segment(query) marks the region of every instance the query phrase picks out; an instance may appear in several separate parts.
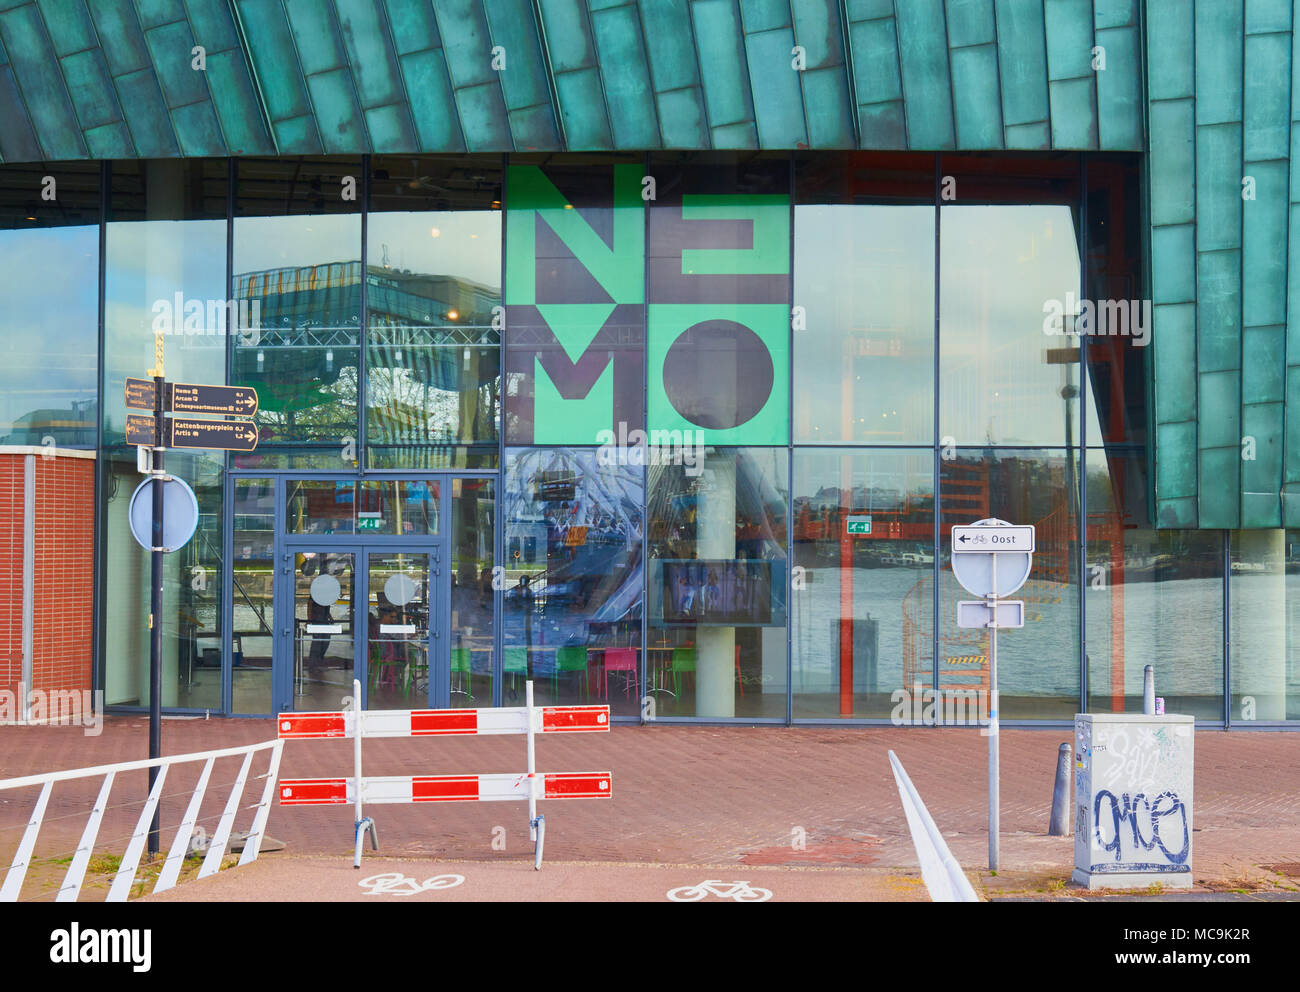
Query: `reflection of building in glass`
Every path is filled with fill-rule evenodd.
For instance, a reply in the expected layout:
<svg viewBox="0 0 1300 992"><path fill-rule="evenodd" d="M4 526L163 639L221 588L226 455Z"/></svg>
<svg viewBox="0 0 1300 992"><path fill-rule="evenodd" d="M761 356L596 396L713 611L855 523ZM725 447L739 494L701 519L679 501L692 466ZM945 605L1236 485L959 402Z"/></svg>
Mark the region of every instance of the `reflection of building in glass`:
<svg viewBox="0 0 1300 992"><path fill-rule="evenodd" d="M370 265L364 293L368 327L366 352L368 417L375 444L447 444L462 440L493 440L499 388L499 331L493 328L493 308L499 301L499 290L458 277L417 273ZM341 262L236 275L236 299L257 301L261 306L262 327L235 340L235 380L260 390L264 442L308 440L320 418L349 409L357 404L361 333L357 322L362 300L359 262Z"/></svg>
<svg viewBox="0 0 1300 992"><path fill-rule="evenodd" d="M0 430L8 429L8 434L0 434L0 444L28 444L39 443L75 446L84 443L84 439L94 435L97 416L97 405L94 399L73 401L70 407L59 409L34 409L16 418L10 424L0 423ZM43 439L50 438L52 442Z"/></svg>

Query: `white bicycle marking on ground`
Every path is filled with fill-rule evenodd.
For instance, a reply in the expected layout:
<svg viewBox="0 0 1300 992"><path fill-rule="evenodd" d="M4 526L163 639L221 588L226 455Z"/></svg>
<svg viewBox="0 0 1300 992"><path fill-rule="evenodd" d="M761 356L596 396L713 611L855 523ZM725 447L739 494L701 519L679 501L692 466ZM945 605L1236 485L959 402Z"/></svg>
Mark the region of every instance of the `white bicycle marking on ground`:
<svg viewBox="0 0 1300 992"><path fill-rule="evenodd" d="M761 902L771 898L773 892L764 888L751 887L747 881L731 882L724 882L720 880L705 880L697 885L680 887L670 890L666 894L669 900L681 902L693 902L701 900L708 894L712 894L720 898L733 900L737 902Z"/></svg>
<svg viewBox="0 0 1300 992"><path fill-rule="evenodd" d="M359 881L358 886L368 890L367 895L378 895L385 894L401 897L414 895L424 891L450 888L460 885L465 881L464 876L456 874L449 874L432 877L421 883L396 871L372 876Z"/></svg>

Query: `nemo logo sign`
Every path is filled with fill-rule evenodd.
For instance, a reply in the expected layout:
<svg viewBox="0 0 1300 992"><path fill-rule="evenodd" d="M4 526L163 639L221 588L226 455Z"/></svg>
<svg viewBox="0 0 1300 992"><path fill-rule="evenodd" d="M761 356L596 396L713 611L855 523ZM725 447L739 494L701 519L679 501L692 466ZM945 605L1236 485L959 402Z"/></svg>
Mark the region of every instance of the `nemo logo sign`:
<svg viewBox="0 0 1300 992"><path fill-rule="evenodd" d="M703 431L711 444L784 444L788 441L789 288L789 197L783 194L675 194L662 183L649 214L641 195L644 169L636 165L614 165L610 187L592 191L590 172L583 171L582 202L597 199L599 206L577 206L540 166L509 167L506 227L506 439L509 444L602 444L615 431Z"/></svg>

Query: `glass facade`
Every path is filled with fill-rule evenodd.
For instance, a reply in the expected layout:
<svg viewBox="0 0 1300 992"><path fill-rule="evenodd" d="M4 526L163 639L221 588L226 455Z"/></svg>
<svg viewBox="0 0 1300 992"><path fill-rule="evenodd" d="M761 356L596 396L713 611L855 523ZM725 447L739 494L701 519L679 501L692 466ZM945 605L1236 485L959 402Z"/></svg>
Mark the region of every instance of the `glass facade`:
<svg viewBox="0 0 1300 992"><path fill-rule="evenodd" d="M96 443L99 302L98 298L101 209L101 170L97 164L7 166L0 198L0 253L6 261L0 281L0 445L36 445L92 448Z"/></svg>
<svg viewBox="0 0 1300 992"><path fill-rule="evenodd" d="M1074 712L1140 710L1143 667L1151 665L1168 710L1235 726L1300 720L1300 663L1291 640L1293 532L1162 529L1152 517L1144 317L1110 305L1145 297L1136 155L658 152L650 154L478 155L145 162L50 170L68 199L57 224L22 198L40 195L40 168L3 167L8 206L0 232L21 264L5 285L3 443L98 447L101 492L99 681L111 706L146 703L148 560L128 532L126 509L139 477L125 435L124 378L145 376L162 340L168 379L256 387L258 447L250 454L169 451L166 465L193 485L201 508L196 538L167 558L163 705L174 710L240 714L336 705L357 678L371 707L512 705L531 676L541 703L607 701L620 720L969 722L982 716L989 679L987 634L957 627L949 528L991 517L1038 528L1034 570L1024 588L1025 626L1000 639L999 687L1005 720L1067 721ZM33 293L58 255L62 297Z"/></svg>

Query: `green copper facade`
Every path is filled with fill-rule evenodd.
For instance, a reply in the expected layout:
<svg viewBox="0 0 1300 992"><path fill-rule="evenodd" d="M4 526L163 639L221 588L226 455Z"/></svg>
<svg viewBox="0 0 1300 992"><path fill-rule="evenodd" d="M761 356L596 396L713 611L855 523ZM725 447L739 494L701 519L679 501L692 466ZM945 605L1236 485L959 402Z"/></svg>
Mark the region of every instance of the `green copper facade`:
<svg viewBox="0 0 1300 992"><path fill-rule="evenodd" d="M120 158L481 151L802 148L1139 150L1143 147L1139 4L1103 0L640 0L101 0L0 0L0 155L6 161ZM1105 71L1094 70L1094 46L1105 47Z"/></svg>
<svg viewBox="0 0 1300 992"><path fill-rule="evenodd" d="M1300 296L1300 259L1294 252L1299 187L1291 148L1295 139L1293 4L1286 2L1166 2L1147 3L1151 289L1155 311L1153 393L1157 520L1164 527L1269 528L1300 523L1300 402L1286 403L1300 386L1300 354L1295 308Z"/></svg>

